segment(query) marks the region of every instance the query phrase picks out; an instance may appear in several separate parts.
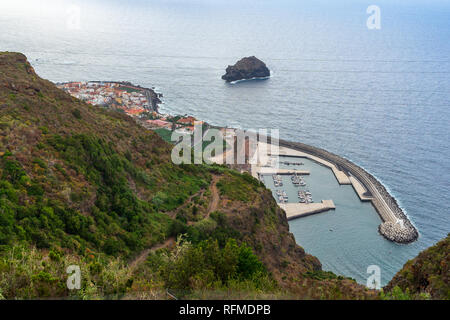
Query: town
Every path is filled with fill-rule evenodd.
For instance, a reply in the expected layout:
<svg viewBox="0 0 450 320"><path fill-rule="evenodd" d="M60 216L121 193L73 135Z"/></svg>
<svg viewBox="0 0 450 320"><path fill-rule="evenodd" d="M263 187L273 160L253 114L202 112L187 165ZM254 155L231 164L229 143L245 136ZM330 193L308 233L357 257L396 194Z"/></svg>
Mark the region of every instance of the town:
<svg viewBox="0 0 450 320"><path fill-rule="evenodd" d="M141 124L147 128L156 130L161 129L173 131L174 130L183 131L190 134L194 131L194 125L199 123L193 116L176 116L159 113L158 108L160 101L161 94L157 93L152 89L145 88L133 85L127 82L111 82L91 81L89 82L74 82L58 83L57 87L68 93L74 97L92 105L95 105L119 111L124 113L135 119Z"/></svg>

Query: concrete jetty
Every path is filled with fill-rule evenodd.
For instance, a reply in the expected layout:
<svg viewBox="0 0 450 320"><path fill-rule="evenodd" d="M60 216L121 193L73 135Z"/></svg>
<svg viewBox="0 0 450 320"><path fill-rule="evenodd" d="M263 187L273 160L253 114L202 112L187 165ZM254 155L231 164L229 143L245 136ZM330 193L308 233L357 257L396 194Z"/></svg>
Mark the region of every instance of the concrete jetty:
<svg viewBox="0 0 450 320"><path fill-rule="evenodd" d="M374 197L369 193L368 192L364 186L356 179L352 176L350 176L349 179L352 185L352 186L359 197L361 201L372 201Z"/></svg>
<svg viewBox="0 0 450 320"><path fill-rule="evenodd" d="M270 168L272 167L261 167L257 166L253 167L252 165L252 173L257 179L258 175L258 174L269 175L273 174L282 175L296 175L294 174L301 175L309 175L311 171L305 170L284 169Z"/></svg>
<svg viewBox="0 0 450 320"><path fill-rule="evenodd" d="M280 208L281 208L286 212L286 216L289 221L293 219L307 216L323 212L330 210L334 210L336 208L334 202L331 200L322 200L322 203L279 203Z"/></svg>

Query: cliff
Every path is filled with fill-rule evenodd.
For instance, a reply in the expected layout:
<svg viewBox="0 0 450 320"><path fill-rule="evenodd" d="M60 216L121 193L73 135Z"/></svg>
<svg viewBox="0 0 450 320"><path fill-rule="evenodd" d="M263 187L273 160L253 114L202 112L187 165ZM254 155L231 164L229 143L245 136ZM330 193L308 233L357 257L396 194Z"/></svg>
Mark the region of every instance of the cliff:
<svg viewBox="0 0 450 320"><path fill-rule="evenodd" d="M241 80L246 80L256 78L265 78L270 76L270 71L265 64L265 63L253 56L247 57L239 60L235 65L226 67L226 73L222 77L223 80L230 82Z"/></svg>

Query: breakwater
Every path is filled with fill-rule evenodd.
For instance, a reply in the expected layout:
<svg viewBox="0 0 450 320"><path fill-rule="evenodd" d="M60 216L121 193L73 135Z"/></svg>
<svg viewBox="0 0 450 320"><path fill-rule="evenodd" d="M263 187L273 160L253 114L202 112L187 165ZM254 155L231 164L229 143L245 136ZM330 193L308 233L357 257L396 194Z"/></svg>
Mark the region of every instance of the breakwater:
<svg viewBox="0 0 450 320"><path fill-rule="evenodd" d="M348 160L325 150L301 143L282 140L280 138L279 146L295 150L306 153L325 160L333 164L348 176L357 179L366 191L364 195L372 204L382 220L379 229L380 234L389 240L398 243L409 243L417 240L419 234L417 230L400 207L395 199L389 193L386 189L376 178L360 167Z"/></svg>

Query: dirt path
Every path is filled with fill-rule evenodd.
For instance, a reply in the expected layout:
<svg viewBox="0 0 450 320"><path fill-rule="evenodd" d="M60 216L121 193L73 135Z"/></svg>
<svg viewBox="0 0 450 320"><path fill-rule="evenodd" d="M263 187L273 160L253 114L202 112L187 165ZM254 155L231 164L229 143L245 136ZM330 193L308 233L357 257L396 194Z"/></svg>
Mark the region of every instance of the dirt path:
<svg viewBox="0 0 450 320"><path fill-rule="evenodd" d="M216 184L219 178L218 176L213 176L212 182L211 185L211 195L212 197L207 210L207 214L205 218L209 218L210 214L215 211L217 210L219 203L220 198L219 196L219 192L217 188Z"/></svg>
<svg viewBox="0 0 450 320"><path fill-rule="evenodd" d="M170 218L175 219L176 216L179 211L189 205L194 197L199 196L199 197L202 196L205 191L205 189L203 189L198 192L192 195L180 206L176 208L172 211L166 212L166 213Z"/></svg>
<svg viewBox="0 0 450 320"><path fill-rule="evenodd" d="M133 270L147 259L149 253L163 248L166 248L174 244L175 244L175 239L174 237L170 237L164 242L156 245L150 248L143 250L130 264L130 269Z"/></svg>
<svg viewBox="0 0 450 320"><path fill-rule="evenodd" d="M134 259L130 263L130 269L134 270L138 266L146 260L150 252L156 251L156 250L169 247L175 244L175 237L170 237L164 242L156 245L150 248L144 250ZM217 210L219 203L220 198L219 195L219 191L216 185L220 177L213 175L210 187L211 193L211 199L207 209L207 214L204 219L208 219L211 213ZM194 197L201 194L206 190L202 190L197 193L191 196L183 205L179 207L175 210L167 214L173 218L179 210L187 205L192 199Z"/></svg>

